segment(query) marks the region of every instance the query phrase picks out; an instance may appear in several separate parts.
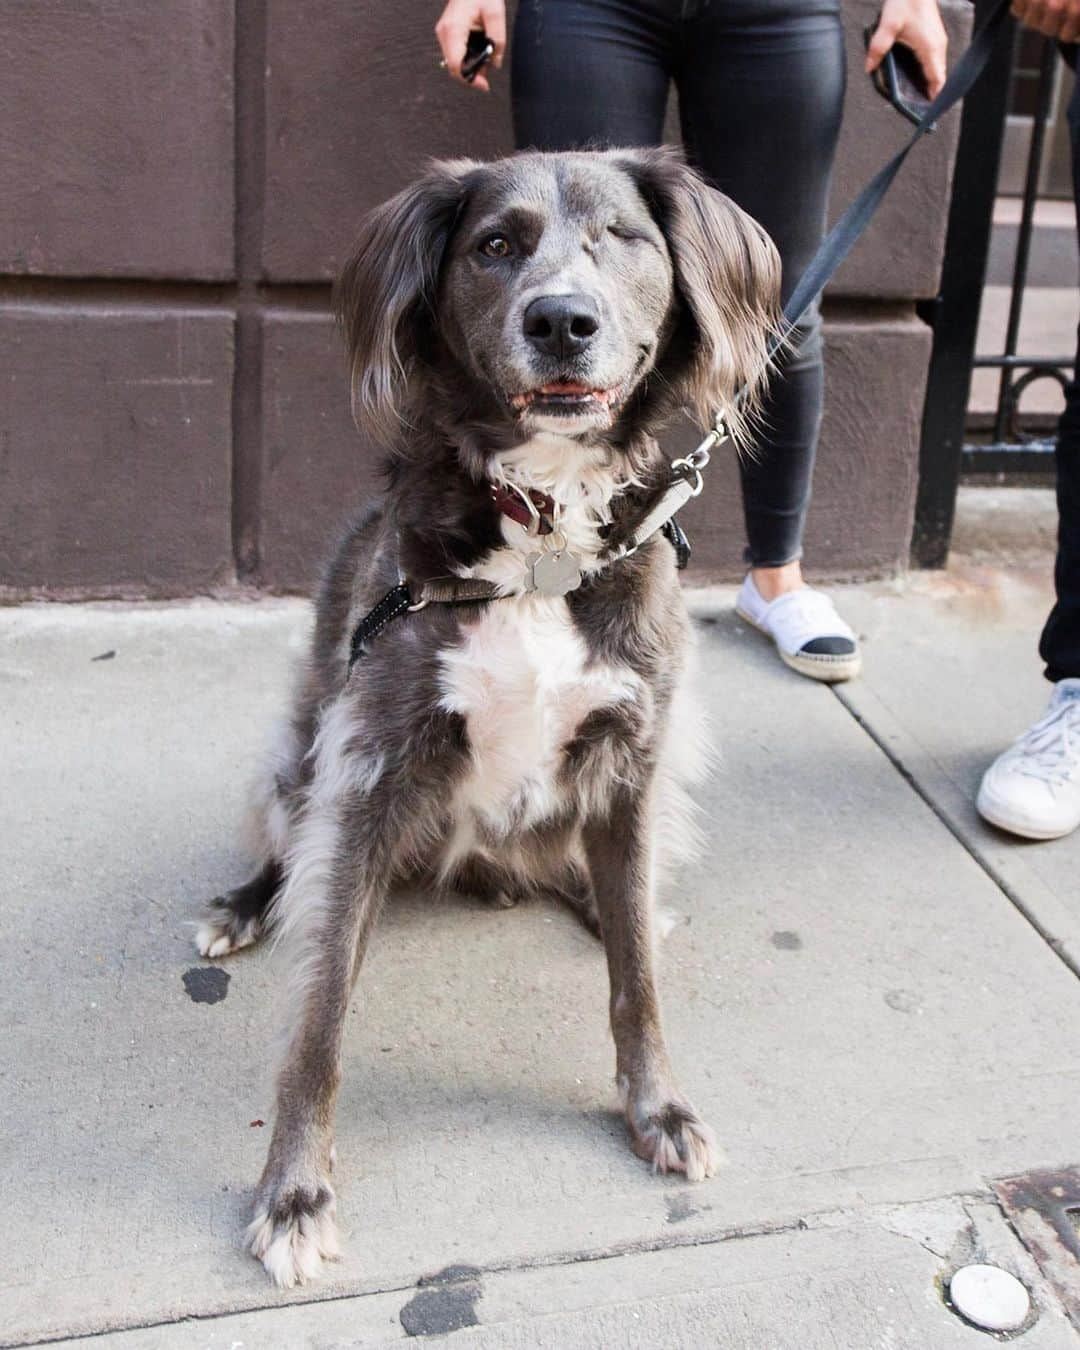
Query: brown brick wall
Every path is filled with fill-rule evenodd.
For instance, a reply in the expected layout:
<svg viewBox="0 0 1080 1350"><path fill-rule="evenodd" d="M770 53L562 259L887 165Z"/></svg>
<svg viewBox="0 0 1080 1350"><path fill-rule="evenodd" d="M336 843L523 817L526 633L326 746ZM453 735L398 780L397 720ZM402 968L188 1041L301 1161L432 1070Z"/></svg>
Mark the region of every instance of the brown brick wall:
<svg viewBox="0 0 1080 1350"><path fill-rule="evenodd" d="M5 8L0 66L0 599L32 594L178 595L252 584L272 589L307 589L340 521L378 483L378 468L349 421L344 375L329 314L329 286L363 211L401 186L430 155L494 155L510 150L506 79L488 99L460 91L438 71L432 27L439 6L387 0L237 0L38 0ZM955 123L927 144L830 291L827 332L830 391L809 541L810 560L831 572L866 573L896 568L906 557L913 504L917 425L929 342L911 302L935 291ZM850 90L834 203L840 206L903 133L895 116L872 96L860 71L861 31L877 0L859 0L846 14L851 50ZM721 464L691 514L698 576L737 572L742 541L734 469ZM956 47L963 44L968 6L954 0L949 14Z"/></svg>

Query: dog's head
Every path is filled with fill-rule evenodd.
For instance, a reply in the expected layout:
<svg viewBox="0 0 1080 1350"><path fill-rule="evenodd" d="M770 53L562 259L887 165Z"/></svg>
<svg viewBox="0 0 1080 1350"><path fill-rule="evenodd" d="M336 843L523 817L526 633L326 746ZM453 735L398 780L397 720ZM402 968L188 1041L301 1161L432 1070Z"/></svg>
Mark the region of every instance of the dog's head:
<svg viewBox="0 0 1080 1350"><path fill-rule="evenodd" d="M450 421L482 428L502 444L547 430L579 438L606 437L687 404L706 422L719 410L739 432L766 375L766 345L777 324L780 270L777 252L760 226L690 169L676 151L664 148L557 154L528 153L486 165L467 161L436 163L420 181L371 213L339 284L338 302L350 355L355 413L390 442L416 412L424 383L436 385L454 406ZM751 396L738 409L735 394L745 383Z"/></svg>

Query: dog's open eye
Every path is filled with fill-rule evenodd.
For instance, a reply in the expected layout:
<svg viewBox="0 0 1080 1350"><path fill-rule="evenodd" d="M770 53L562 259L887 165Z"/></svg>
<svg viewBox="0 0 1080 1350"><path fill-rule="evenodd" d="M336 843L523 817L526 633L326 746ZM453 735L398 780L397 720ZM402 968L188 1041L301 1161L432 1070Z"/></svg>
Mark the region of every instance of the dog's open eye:
<svg viewBox="0 0 1080 1350"><path fill-rule="evenodd" d="M509 240L504 236L495 234L485 238L479 245L479 251L487 257L497 259L504 259L511 255L513 249Z"/></svg>

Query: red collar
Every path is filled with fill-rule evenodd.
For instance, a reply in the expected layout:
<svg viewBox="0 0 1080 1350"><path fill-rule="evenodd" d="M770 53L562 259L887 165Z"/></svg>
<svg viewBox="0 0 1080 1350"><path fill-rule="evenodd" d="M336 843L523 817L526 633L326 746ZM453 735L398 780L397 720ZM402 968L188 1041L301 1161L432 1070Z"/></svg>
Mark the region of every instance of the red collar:
<svg viewBox="0 0 1080 1350"><path fill-rule="evenodd" d="M535 489L524 489L505 483L491 483L491 498L497 510L521 525L532 535L546 535L552 533L555 527L556 504L550 496Z"/></svg>

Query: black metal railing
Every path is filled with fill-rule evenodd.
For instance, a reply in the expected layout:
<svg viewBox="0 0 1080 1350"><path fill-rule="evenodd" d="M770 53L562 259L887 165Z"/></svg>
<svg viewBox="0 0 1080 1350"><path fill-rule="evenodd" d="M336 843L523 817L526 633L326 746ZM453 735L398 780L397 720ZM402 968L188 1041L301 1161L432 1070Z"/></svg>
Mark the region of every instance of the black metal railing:
<svg viewBox="0 0 1080 1350"><path fill-rule="evenodd" d="M1020 404L1024 393L1037 381L1050 379L1065 387L1073 370L1075 355L1037 356L1019 353L1020 327L1043 162L1056 85L1057 47L1047 39L1039 39L1035 95L1003 350L998 354L976 356L979 311L986 275L993 216L1012 80L1015 76L1016 25L1008 22L1002 29L990 65L966 101L963 114L939 297L919 309L935 331L920 444L919 484L911 559L917 567L941 567L946 562L961 471L1012 473L1049 471L1054 445L1052 434L1023 428ZM996 406L989 438L980 443L969 436L969 403L972 375L976 367L1000 370ZM986 8L985 0L976 0L976 22Z"/></svg>
<svg viewBox="0 0 1080 1350"><path fill-rule="evenodd" d="M1054 436L1023 431L1019 405L1024 392L1037 381L1051 379L1065 389L1075 358L1071 355L1052 357L1019 355L1017 351L1024 298L1027 285L1036 206L1041 178L1047 131L1055 95L1058 60L1056 43L1040 38L1037 90L1026 169L1003 351L1000 355L974 356L973 367L1001 369L991 441L987 444L965 443L962 467L964 471L1017 472L1048 469L1047 457L1054 452Z"/></svg>

